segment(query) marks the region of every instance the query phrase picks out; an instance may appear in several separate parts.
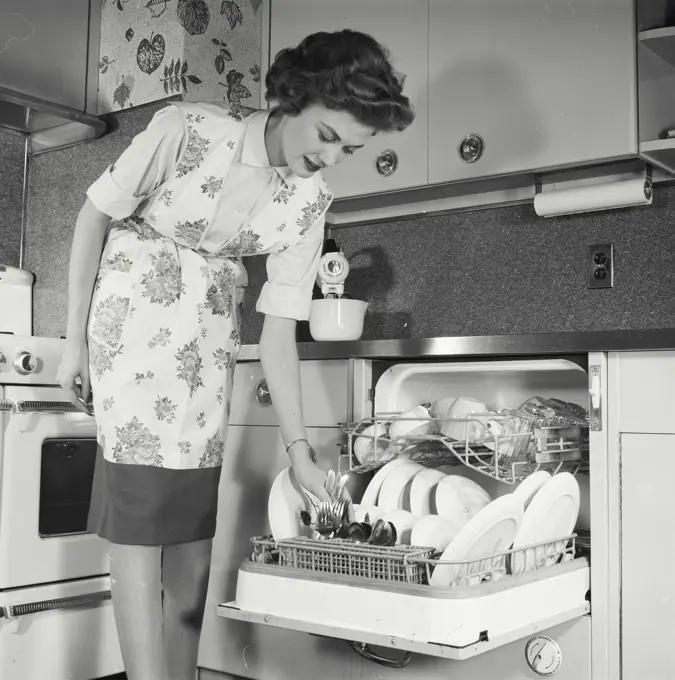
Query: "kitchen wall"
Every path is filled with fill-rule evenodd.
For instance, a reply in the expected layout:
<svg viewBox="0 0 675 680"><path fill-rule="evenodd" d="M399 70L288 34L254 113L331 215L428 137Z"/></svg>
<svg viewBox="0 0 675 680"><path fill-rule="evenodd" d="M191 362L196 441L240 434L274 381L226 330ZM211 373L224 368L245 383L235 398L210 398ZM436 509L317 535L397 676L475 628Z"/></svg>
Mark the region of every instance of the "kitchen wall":
<svg viewBox="0 0 675 680"><path fill-rule="evenodd" d="M25 142L23 137L0 131L0 264L19 267L20 257L21 228L23 195L24 159Z"/></svg>
<svg viewBox="0 0 675 680"><path fill-rule="evenodd" d="M337 230L333 234L352 262L353 271L347 282L348 293L371 302L364 338L420 337L674 327L675 318L675 187L656 189L654 206L545 220L536 216L531 206L495 209ZM65 331L67 262L74 224L87 187L147 124L154 112L166 104L157 103L117 113L111 119L117 129L98 141L36 156L31 162L26 243L26 266L37 275L35 294L35 333L56 337ZM616 251L616 284L612 290L588 291L586 275L587 245L599 241L614 242ZM248 258L250 287L246 305L245 342L257 341L263 319L252 310L265 276L263 258Z"/></svg>
<svg viewBox="0 0 675 680"><path fill-rule="evenodd" d="M391 338L517 334L552 332L664 328L675 327L675 187L656 188L654 206L550 219L537 218L531 205L481 211L334 230L333 235L353 266L345 288L353 297L370 301L363 338ZM608 290L588 290L587 283L588 244L600 242L615 243L615 287ZM253 316L245 336L250 342L259 337L262 322ZM249 274L258 285L264 274L258 262ZM255 299L253 290L248 301Z"/></svg>
<svg viewBox="0 0 675 680"><path fill-rule="evenodd" d="M169 0L111 0L103 4L102 11L98 101L99 115L160 100L178 94L184 95L187 100L215 102L227 101L231 104L258 105L260 88L261 0L180 0L175 4Z"/></svg>

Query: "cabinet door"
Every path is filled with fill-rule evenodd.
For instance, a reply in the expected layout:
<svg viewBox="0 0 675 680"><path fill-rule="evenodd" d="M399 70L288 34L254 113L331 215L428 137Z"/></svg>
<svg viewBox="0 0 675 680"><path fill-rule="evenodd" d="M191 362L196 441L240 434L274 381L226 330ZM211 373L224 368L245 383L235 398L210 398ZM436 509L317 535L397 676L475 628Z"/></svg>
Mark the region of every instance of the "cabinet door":
<svg viewBox="0 0 675 680"><path fill-rule="evenodd" d="M321 638L298 632L224 619L215 614L218 605L235 599L237 575L241 562L251 554L250 537L269 534L267 506L269 492L276 477L289 463L278 428L259 426L231 426L228 431L221 478L218 523L214 544L208 597L200 647L199 663L201 667L230 674L235 677L272 678L276 680L290 680L322 678L348 678L353 654L343 641ZM318 462L325 469L336 469L341 430L328 428L308 428L308 435L317 452Z"/></svg>
<svg viewBox="0 0 675 680"><path fill-rule="evenodd" d="M85 110L86 106L89 45L90 1L93 15L100 17L100 4L93 0L60 0L56 2L46 2L42 0L2 0L0 6L0 51L0 74L0 86L81 111ZM98 43L91 48L98 52ZM93 11L98 3L98 12Z"/></svg>
<svg viewBox="0 0 675 680"><path fill-rule="evenodd" d="M627 680L669 680L675 676L675 663L672 640L675 627L675 581L672 575L675 558L675 543L673 539L673 521L675 510L672 498L672 481L675 477L675 435L659 434L622 434L621 439L621 621L622 679Z"/></svg>
<svg viewBox="0 0 675 680"><path fill-rule="evenodd" d="M430 0L429 95L429 182L437 183L531 171L622 157L637 152L634 0L575 0L548 2L537 0ZM470 164L459 157L460 142L469 134L479 134L484 143L484 155Z"/></svg>
<svg viewBox="0 0 675 680"><path fill-rule="evenodd" d="M406 75L404 91L416 108L416 120L405 132L377 135L361 150L341 164L325 171L324 175L334 191L336 198L384 192L425 185L427 181L427 66L428 22L427 3L402 0L271 0L270 51L271 60L284 47L296 45L306 36L317 31L332 31L349 28L370 34L389 49L396 70ZM386 150L394 150L398 158L398 167L390 176L381 176L376 169L376 161L379 153Z"/></svg>

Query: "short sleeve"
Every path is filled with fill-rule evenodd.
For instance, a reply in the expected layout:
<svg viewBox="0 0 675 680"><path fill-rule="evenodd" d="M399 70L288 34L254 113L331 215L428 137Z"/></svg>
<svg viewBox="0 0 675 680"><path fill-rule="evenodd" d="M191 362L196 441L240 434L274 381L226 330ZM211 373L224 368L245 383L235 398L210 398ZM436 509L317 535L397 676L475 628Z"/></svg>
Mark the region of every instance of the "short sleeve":
<svg viewBox="0 0 675 680"><path fill-rule="evenodd" d="M257 301L256 310L264 314L299 320L308 320L313 288L316 278L323 247L325 218L321 217L297 244L283 252L269 254L267 261L267 280Z"/></svg>
<svg viewBox="0 0 675 680"><path fill-rule="evenodd" d="M135 137L132 142L113 165L112 165L88 188L87 195L97 209L115 219L122 219L132 214L141 202L171 176L182 150L185 137L185 126L183 112L177 107L171 105L157 112L146 129Z"/></svg>

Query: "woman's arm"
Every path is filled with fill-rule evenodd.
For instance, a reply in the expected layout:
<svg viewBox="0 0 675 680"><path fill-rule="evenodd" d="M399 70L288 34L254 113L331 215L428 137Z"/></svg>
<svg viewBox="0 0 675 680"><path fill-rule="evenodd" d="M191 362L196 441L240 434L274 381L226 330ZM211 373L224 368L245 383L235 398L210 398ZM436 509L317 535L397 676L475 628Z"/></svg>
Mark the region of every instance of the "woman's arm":
<svg viewBox="0 0 675 680"><path fill-rule="evenodd" d="M91 301L105 236L111 218L97 209L88 197L79 214L76 224L71 251L69 270L67 339L84 340Z"/></svg>
<svg viewBox="0 0 675 680"><path fill-rule="evenodd" d="M106 232L111 218L97 209L91 201L87 199L77 218L71 251L69 270L67 338L58 374L58 382L67 392L69 400L79 409L88 412L88 408L80 401L89 402L91 394L86 333L87 324L94 286ZM81 385L75 384L78 377Z"/></svg>
<svg viewBox="0 0 675 680"><path fill-rule="evenodd" d="M331 500L325 488L326 473L311 461L309 444L306 440L306 431L302 410L301 384L299 362L295 338L296 320L266 314L259 346L259 354L274 407L278 417L282 437L286 445L292 444L288 451L293 468L299 483L308 491L322 500Z"/></svg>

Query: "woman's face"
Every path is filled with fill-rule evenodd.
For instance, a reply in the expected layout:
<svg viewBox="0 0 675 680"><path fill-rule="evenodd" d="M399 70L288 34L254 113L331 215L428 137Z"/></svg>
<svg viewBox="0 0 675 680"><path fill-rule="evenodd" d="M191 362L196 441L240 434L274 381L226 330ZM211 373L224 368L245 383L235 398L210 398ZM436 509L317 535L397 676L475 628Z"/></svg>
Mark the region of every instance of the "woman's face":
<svg viewBox="0 0 675 680"><path fill-rule="evenodd" d="M295 116L283 116L277 123L276 134L272 134L272 149L268 146L272 165L287 165L299 177L308 178L320 169L340 163L364 146L375 132L374 128L361 123L349 113L331 110L320 105L311 105Z"/></svg>

